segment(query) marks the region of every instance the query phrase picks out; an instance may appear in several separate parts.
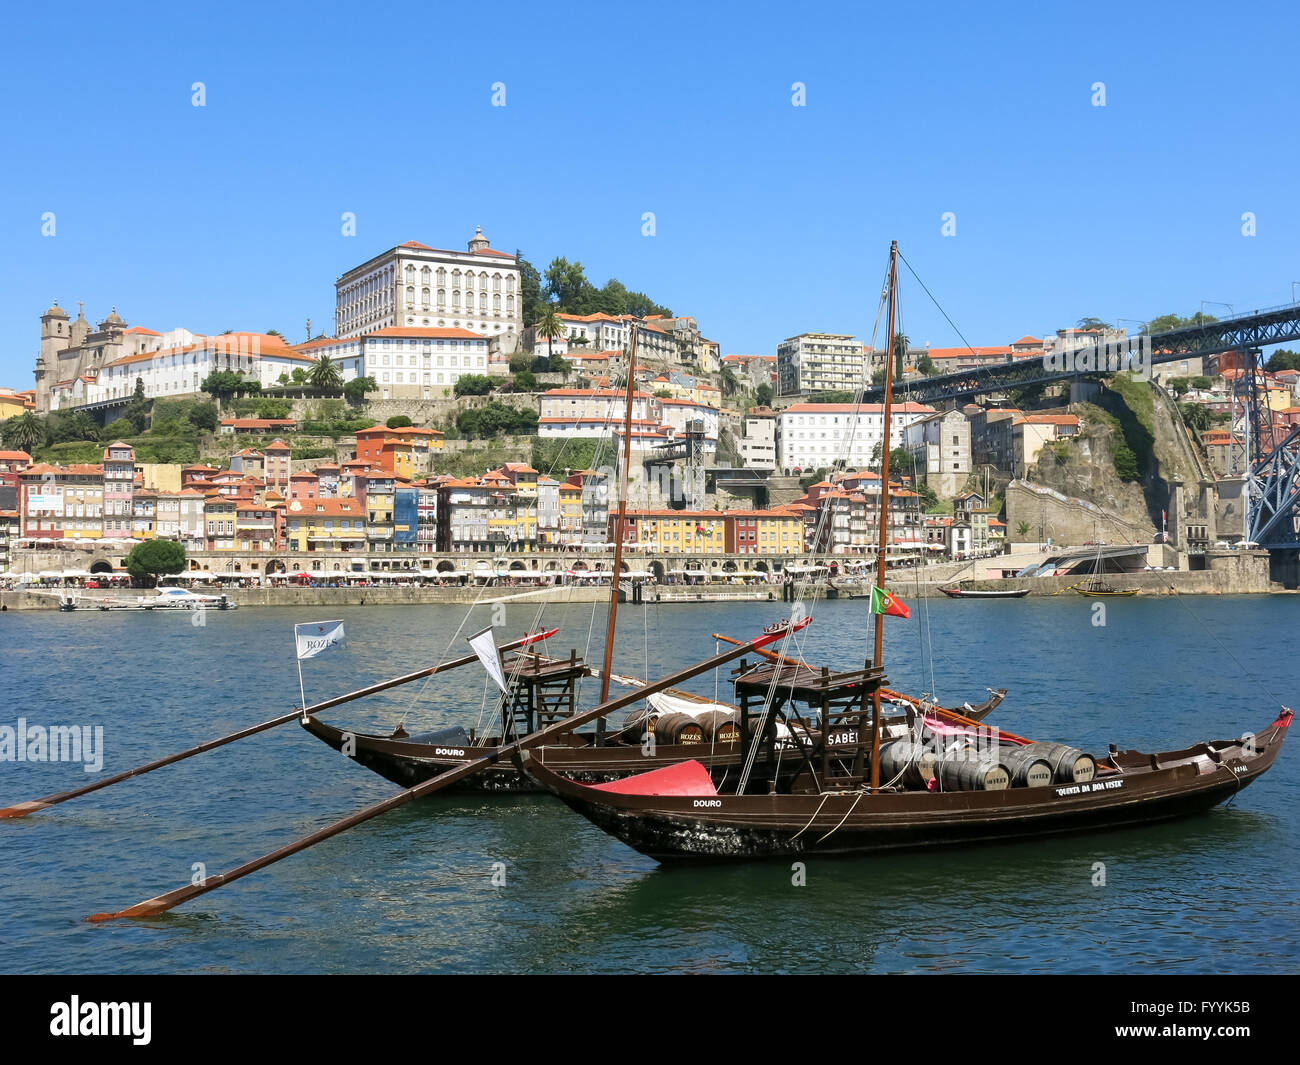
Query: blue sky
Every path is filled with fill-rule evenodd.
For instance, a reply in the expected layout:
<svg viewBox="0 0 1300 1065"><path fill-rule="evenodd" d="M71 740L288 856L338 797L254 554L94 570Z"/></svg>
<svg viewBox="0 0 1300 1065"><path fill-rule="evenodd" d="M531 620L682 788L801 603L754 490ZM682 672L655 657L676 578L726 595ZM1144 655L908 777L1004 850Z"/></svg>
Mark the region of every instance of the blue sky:
<svg viewBox="0 0 1300 1065"><path fill-rule="evenodd" d="M555 255L580 260L597 284L612 276L697 320L725 352L773 352L779 339L810 329L869 335L889 242L893 238L972 344L1000 344L1096 315L1111 321L1234 304L1238 311L1288 302L1300 272L1295 11L1287 4L1087 3L1049 11L1051 5L657 4L633 13L608 4L367 4L335 13L328 5L70 5L11 9L0 45L0 145L0 384L30 388L41 313L53 299L98 321L115 305L130 324L209 331L277 328L301 341L305 318L332 331L335 276L396 243L410 239L462 248L478 223L500 250L520 249L541 268ZM903 325L914 340L944 347L961 341L905 275ZM342 212L356 212L357 236L340 235ZM493 82L506 83L506 107L491 107ZM206 84L206 107L191 106L193 82ZM806 107L792 107L792 83L806 84ZM956 236L941 236L944 211L956 214ZM55 212L55 236L41 236L42 213ZM655 212L656 236L640 234L645 211ZM1092 106L1094 82L1105 82L1106 107ZM1257 236L1241 235L1246 211L1256 215Z"/></svg>

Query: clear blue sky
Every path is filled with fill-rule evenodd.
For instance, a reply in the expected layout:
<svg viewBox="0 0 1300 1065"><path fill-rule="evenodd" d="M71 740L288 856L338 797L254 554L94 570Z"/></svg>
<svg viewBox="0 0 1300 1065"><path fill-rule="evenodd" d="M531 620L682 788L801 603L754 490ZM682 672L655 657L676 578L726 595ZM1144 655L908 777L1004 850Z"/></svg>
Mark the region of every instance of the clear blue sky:
<svg viewBox="0 0 1300 1065"><path fill-rule="evenodd" d="M0 43L4 167L0 171L0 384L31 388L41 312L53 299L98 321L114 304L130 324L209 331L277 328L300 341L306 318L332 331L335 276L401 240L461 248L478 223L500 250L520 249L540 267L557 254L581 261L597 284L612 276L697 319L726 352L773 352L779 339L808 329L869 334L890 238L894 238L972 344L1001 344L1094 315L1110 320L1196 311L1204 298L1248 309L1287 302L1300 275L1299 154L1294 4L1101 3L1058 5L653 4L636 14L609 4L347 4L360 22L315 4L12 7ZM959 340L905 276L903 322L914 341L954 346ZM357 236L340 235L342 211L357 213ZM505 82L507 107L491 107L491 85ZM943 212L956 213L956 237L940 236ZM190 106L194 81L206 83L206 107ZM1256 213L1257 237L1241 236L1244 211ZM644 211L656 213L657 236L640 235ZM56 237L40 235L44 211L56 213ZM791 106L793 82L806 83L806 107ZM1091 106L1096 81L1105 82L1106 107Z"/></svg>

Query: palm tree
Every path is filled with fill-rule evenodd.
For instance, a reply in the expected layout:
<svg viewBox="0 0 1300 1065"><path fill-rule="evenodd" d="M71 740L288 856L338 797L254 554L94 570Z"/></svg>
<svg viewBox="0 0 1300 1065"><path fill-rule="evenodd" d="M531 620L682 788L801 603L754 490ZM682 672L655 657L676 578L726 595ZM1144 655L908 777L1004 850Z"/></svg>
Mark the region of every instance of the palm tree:
<svg viewBox="0 0 1300 1065"><path fill-rule="evenodd" d="M536 336L547 339L548 349L548 369L552 355L553 338L564 335L565 331L563 324L559 321L554 304L547 304L545 312L535 326Z"/></svg>
<svg viewBox="0 0 1300 1065"><path fill-rule="evenodd" d="M308 383L313 387L323 392L336 392L342 389L343 385L342 374L338 366L329 355L322 355L310 369L307 373Z"/></svg>
<svg viewBox="0 0 1300 1065"><path fill-rule="evenodd" d="M33 448L45 441L45 428L39 419L30 410L6 421L4 425L4 441L15 449L31 453Z"/></svg>

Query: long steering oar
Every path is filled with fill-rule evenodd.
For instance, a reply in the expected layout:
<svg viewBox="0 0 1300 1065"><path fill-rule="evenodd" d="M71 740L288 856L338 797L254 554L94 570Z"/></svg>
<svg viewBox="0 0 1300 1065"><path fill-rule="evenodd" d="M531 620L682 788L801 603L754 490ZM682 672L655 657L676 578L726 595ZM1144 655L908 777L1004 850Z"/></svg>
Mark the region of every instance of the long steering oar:
<svg viewBox="0 0 1300 1065"><path fill-rule="evenodd" d="M0 818L17 818L95 791L127 779L138 776L309 715L407 683L478 662L476 654L430 667L339 696L289 713L109 777L76 789L17 804L0 810ZM500 651L516 649L548 638L559 630L553 629L502 645Z"/></svg>
<svg viewBox="0 0 1300 1065"><path fill-rule="evenodd" d="M808 624L812 620L809 616L781 631L767 634L675 673L643 688L622 695L500 747L496 750L357 812L324 828L224 873L207 877L200 884L191 884L115 912L96 913L87 917L87 921L98 922L122 918L155 916L327 839L379 815L480 773L515 753L541 744L551 738L639 701L646 697L771 643Z"/></svg>

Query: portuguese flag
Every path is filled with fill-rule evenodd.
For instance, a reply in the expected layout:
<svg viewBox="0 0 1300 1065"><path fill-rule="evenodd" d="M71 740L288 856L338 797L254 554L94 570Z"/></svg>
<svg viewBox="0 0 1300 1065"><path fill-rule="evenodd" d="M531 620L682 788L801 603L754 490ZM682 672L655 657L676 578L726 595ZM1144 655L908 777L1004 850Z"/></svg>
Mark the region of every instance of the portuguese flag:
<svg viewBox="0 0 1300 1065"><path fill-rule="evenodd" d="M909 608L885 589L878 587L873 587L871 597L871 611L875 613L901 617L905 619L910 618Z"/></svg>

